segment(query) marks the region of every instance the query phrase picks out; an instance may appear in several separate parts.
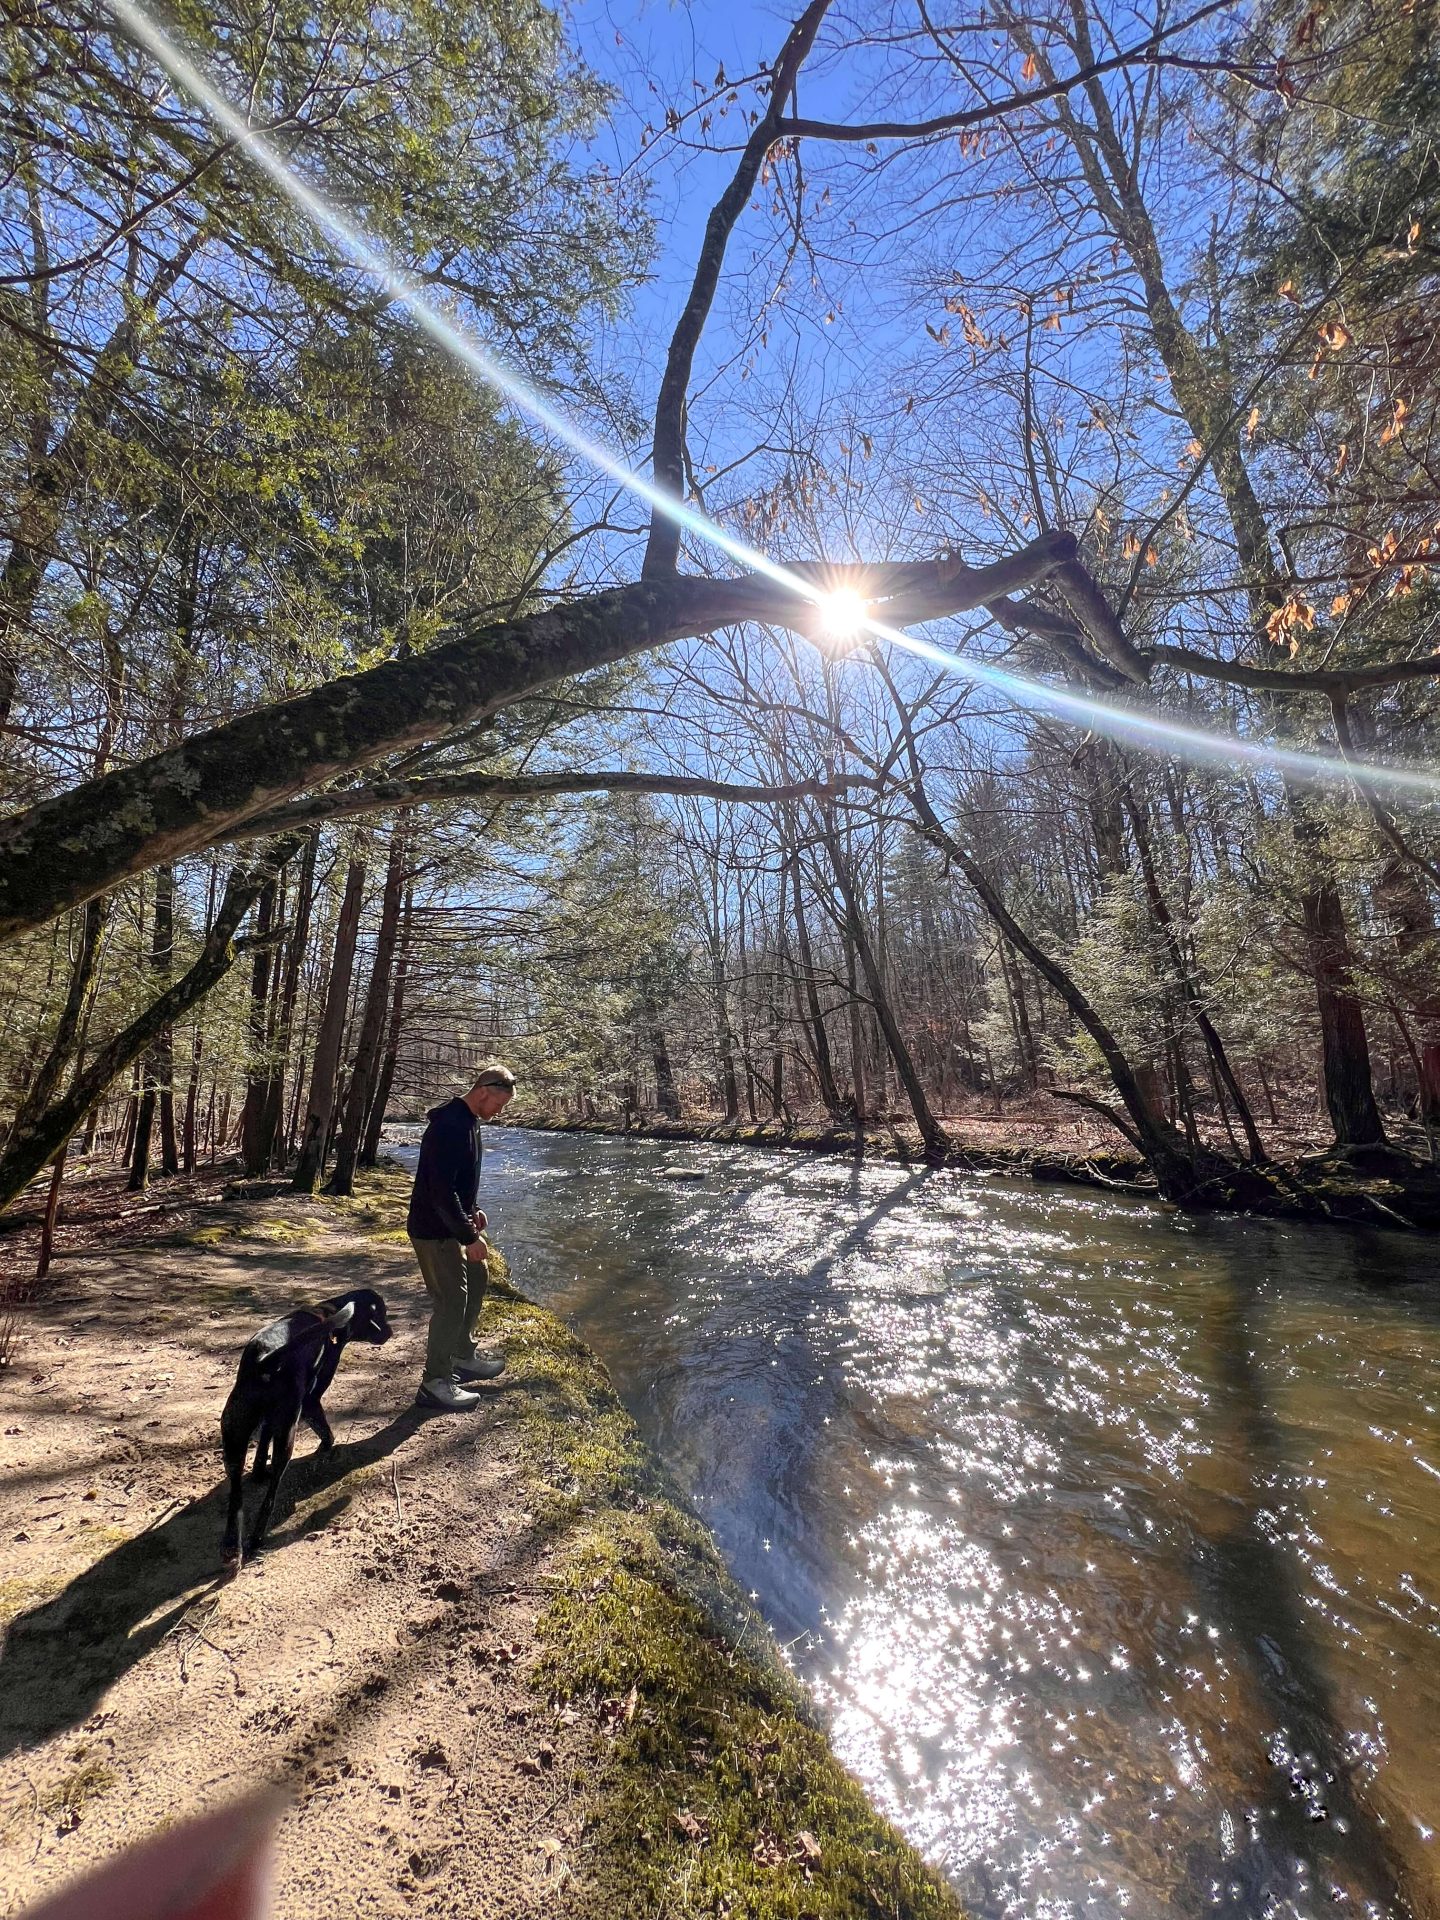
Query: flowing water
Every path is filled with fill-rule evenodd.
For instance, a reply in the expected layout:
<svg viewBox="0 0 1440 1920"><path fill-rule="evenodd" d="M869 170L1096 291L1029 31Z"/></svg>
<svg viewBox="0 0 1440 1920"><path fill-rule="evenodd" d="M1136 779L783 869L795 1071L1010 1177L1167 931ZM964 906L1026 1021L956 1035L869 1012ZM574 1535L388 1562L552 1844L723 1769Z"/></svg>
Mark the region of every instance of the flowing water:
<svg viewBox="0 0 1440 1920"><path fill-rule="evenodd" d="M799 1155L488 1129L482 1199L522 1289L564 1314L604 1359L621 1394L824 1706L841 1757L979 1916L1440 1914L1440 1246L1421 1236L1176 1217L1122 1196Z"/></svg>

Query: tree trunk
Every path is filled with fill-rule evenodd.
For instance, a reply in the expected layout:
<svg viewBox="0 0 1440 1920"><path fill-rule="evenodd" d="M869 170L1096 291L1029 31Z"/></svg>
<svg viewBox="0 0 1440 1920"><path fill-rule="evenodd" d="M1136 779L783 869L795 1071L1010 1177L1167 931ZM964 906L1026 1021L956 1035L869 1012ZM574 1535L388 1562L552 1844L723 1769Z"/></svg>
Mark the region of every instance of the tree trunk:
<svg viewBox="0 0 1440 1920"><path fill-rule="evenodd" d="M649 579L460 634L457 638L228 721L164 752L82 784L0 822L0 941L10 940L137 873L216 843L247 821L338 775L475 722L561 679L678 640L755 619L784 624L804 616L791 589L753 576L717 580L682 576ZM881 614L898 622L989 604L1077 563L1073 535L1045 533L1007 560L968 570L949 560L888 567ZM64 862L53 857L59 843L70 849Z"/></svg>
<svg viewBox="0 0 1440 1920"><path fill-rule="evenodd" d="M905 1040L896 1021L876 954L865 931L851 871L832 820L826 817L823 832L832 867L845 905L850 937L864 972L873 1008L897 1074L905 1090L922 1140L927 1160L935 1164L943 1162L949 1147L948 1137L933 1114Z"/></svg>
<svg viewBox="0 0 1440 1920"><path fill-rule="evenodd" d="M320 1178L331 1121L365 882L365 861L357 857L350 861L336 930L334 952L324 1008L316 1043L305 1122L292 1187L297 1192L313 1193Z"/></svg>
<svg viewBox="0 0 1440 1920"><path fill-rule="evenodd" d="M236 942L236 930L276 868L297 849L293 839L270 848L259 866L232 871L215 924L191 969L98 1052L90 1066L76 1076L66 1093L22 1133L13 1130L0 1161L0 1213L62 1146L118 1075L134 1064L160 1034L201 1001L233 965L244 943Z"/></svg>
<svg viewBox="0 0 1440 1920"><path fill-rule="evenodd" d="M1397 996L1406 1002L1419 1024L1417 1082L1419 1117L1432 1143L1440 1123L1440 936L1430 902L1413 865L1396 858L1387 863L1376 889L1376 899L1388 922L1395 946L1393 974Z"/></svg>
<svg viewBox="0 0 1440 1920"><path fill-rule="evenodd" d="M256 927L260 942L253 953L248 1014L248 1056L245 1093L238 1128L242 1170L252 1177L262 1172L268 1160L261 1137L261 1123L272 1071L267 1045L267 1012L274 955L266 937L271 933L276 905L276 888L271 884L261 893L256 912Z"/></svg>
<svg viewBox="0 0 1440 1920"><path fill-rule="evenodd" d="M287 944L282 978L278 956L276 964L277 990L274 1003L274 1022L268 1045L269 1067L255 1133L256 1172L277 1164L283 1168L287 1150L280 1138L287 1070L290 1058L296 1005L309 935L319 834L314 828L306 838L296 882L291 931Z"/></svg>
<svg viewBox="0 0 1440 1920"><path fill-rule="evenodd" d="M54 1159L52 1177L42 1224L35 1278L38 1282L47 1275L53 1257L54 1239L58 1219L61 1191L64 1175L67 1146L62 1144Z"/></svg>
<svg viewBox="0 0 1440 1920"><path fill-rule="evenodd" d="M1229 1095L1246 1137L1248 1157L1256 1165L1266 1164L1268 1158L1248 1101L1234 1073L1220 1037L1212 1023L1192 971L1181 948L1178 935L1158 877L1147 821L1128 781L1122 787L1139 856L1144 884L1153 920L1161 934L1185 1004L1209 1052L1215 1072Z"/></svg>
<svg viewBox="0 0 1440 1920"><path fill-rule="evenodd" d="M1019 925L977 861L946 829L928 800L911 740L911 794L920 828L936 847L958 865L1000 931L1041 976L1095 1041L1128 1117L1128 1131L1152 1169L1163 1197L1184 1203L1203 1198L1204 1188L1234 1171L1228 1161L1205 1154L1196 1155L1162 1117L1152 1093L1146 1091L1112 1032L1068 973ZM1087 1097L1086 1103L1114 1117L1109 1110Z"/></svg>
<svg viewBox="0 0 1440 1920"><path fill-rule="evenodd" d="M182 1128L182 1163L184 1172L188 1175L193 1173L196 1165L197 1141L196 1134L199 1075L203 1050L203 1031L197 1022L193 1031L190 1072L187 1085Z"/></svg>
<svg viewBox="0 0 1440 1920"><path fill-rule="evenodd" d="M804 911L798 852L792 851L788 860L793 897L794 919L807 1017L803 1024L814 1062L821 1100L832 1120L842 1113L842 1102L835 1076L828 1034L817 990L812 949Z"/></svg>
<svg viewBox="0 0 1440 1920"><path fill-rule="evenodd" d="M403 897L408 836L403 818L392 830L374 958L336 1140L336 1166L326 1191L341 1195L351 1194L366 1118L381 1072L383 1039L390 1002L392 971Z"/></svg>
<svg viewBox="0 0 1440 1920"><path fill-rule="evenodd" d="M720 1084L726 1122L735 1123L739 1116L739 1089L735 1057L735 1045L718 897L711 902L711 920L708 933ZM712 873L712 881L718 894L718 878Z"/></svg>
<svg viewBox="0 0 1440 1920"><path fill-rule="evenodd" d="M859 991L856 950L853 925L847 913L842 926L842 940L845 962L853 1112L857 1138L863 1132L868 1116L862 1009Z"/></svg>
<svg viewBox="0 0 1440 1920"><path fill-rule="evenodd" d="M1343 1147L1385 1144L1385 1133L1374 1095L1368 1043L1361 1006L1354 989L1348 937L1338 890L1331 881L1322 881L1307 889L1303 898L1304 921L1320 1015L1325 1096L1337 1144Z"/></svg>
<svg viewBox="0 0 1440 1920"><path fill-rule="evenodd" d="M413 880L407 887L398 942L393 991L383 1060L367 1116L364 1137L358 1163L361 1168L374 1168L378 1159L381 1133L398 1063L413 939Z"/></svg>
<svg viewBox="0 0 1440 1920"><path fill-rule="evenodd" d="M656 1085L657 1108L664 1118L674 1121L681 1119L682 1110L664 1030L652 1005L649 1010L650 1049Z"/></svg>
<svg viewBox="0 0 1440 1920"><path fill-rule="evenodd" d="M148 1184L153 1137L156 1102L156 1089L148 1074L136 1107L136 1116L127 1187L128 1192L144 1191Z"/></svg>
<svg viewBox="0 0 1440 1920"><path fill-rule="evenodd" d="M33 1074L28 1089L13 1122L14 1128L25 1129L51 1102L76 1049L82 1025L85 1002L96 975L106 915L106 903L103 897L88 902L83 915L80 943L73 960L66 999L46 1057Z"/></svg>
<svg viewBox="0 0 1440 1920"><path fill-rule="evenodd" d="M168 1030L160 1029L146 1052L128 1187L129 1191L142 1191L148 1183L155 1117L160 1089L168 1089L172 1058ZM173 916L174 884L173 869L167 865L157 867L150 962L151 972L163 989L170 981L173 959ZM162 1170L168 1174L179 1170L174 1141L172 1108L169 1138L162 1137Z"/></svg>

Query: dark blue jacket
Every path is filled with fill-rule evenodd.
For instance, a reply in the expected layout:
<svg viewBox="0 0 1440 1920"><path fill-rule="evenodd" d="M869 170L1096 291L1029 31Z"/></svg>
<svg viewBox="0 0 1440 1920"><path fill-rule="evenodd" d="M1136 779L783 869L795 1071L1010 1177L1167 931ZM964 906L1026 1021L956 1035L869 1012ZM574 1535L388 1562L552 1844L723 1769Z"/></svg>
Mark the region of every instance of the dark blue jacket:
<svg viewBox="0 0 1440 1920"><path fill-rule="evenodd" d="M481 1160L479 1123L463 1099L457 1098L430 1110L421 1145L407 1221L407 1233L415 1239L452 1239L469 1246L477 1237L470 1216L476 1208Z"/></svg>

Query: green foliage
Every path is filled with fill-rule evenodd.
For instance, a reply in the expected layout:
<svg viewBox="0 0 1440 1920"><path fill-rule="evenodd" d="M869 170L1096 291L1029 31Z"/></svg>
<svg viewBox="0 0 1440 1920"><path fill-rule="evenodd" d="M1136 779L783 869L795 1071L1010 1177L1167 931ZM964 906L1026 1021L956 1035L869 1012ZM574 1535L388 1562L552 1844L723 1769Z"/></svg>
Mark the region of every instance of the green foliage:
<svg viewBox="0 0 1440 1920"><path fill-rule="evenodd" d="M664 1024L688 986L693 966L685 940L683 908L667 875L667 835L655 807L642 796L612 796L589 803L580 811L578 826L557 852L546 878L552 908L543 956L525 956L531 1010L527 1035L515 1048L527 1094L621 1098L648 1058L654 1029Z"/></svg>

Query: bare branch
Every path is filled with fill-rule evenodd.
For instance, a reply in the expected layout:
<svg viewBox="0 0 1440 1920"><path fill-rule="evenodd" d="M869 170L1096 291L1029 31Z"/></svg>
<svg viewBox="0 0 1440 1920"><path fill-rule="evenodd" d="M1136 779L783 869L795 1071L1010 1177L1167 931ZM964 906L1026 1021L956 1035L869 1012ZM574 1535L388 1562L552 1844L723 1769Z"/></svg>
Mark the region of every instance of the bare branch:
<svg viewBox="0 0 1440 1920"><path fill-rule="evenodd" d="M920 141L979 126L1061 96L1098 77L1130 65L1157 64L1157 47L1215 14L1227 10L1231 0L1210 0L1210 4L1168 27L1160 28L1137 45L1104 59L1087 63L1074 73L1010 95L1004 99L915 122L891 121L845 124L796 117L778 122L776 136L851 142L890 140ZM1202 63L1217 70L1235 71L1234 63L1219 60Z"/></svg>
<svg viewBox="0 0 1440 1920"><path fill-rule="evenodd" d="M804 798L833 799L852 787L880 791L882 783L871 776L847 775L800 780L786 784L738 783L691 775L667 775L634 771L562 772L507 776L468 772L409 779L397 778L321 795L255 818L222 838L236 842L277 832L425 802L525 800L597 792L695 796L733 803L777 803Z"/></svg>
<svg viewBox="0 0 1440 1920"><path fill-rule="evenodd" d="M1170 643L1157 643L1146 650L1148 659L1203 677L1257 690L1277 692L1311 692L1331 697L1440 675L1440 653L1402 661L1383 662L1363 667L1330 669L1268 669L1240 662L1222 660Z"/></svg>
<svg viewBox="0 0 1440 1920"><path fill-rule="evenodd" d="M679 498L684 494L684 413L695 354L714 298L729 239L747 204L767 154L779 136L784 104L792 92L799 69L810 50L831 0L812 0L795 23L773 68L769 106L749 137L731 182L709 215L689 296L673 334L656 406L652 454L654 482ZM678 563L681 529L673 519L656 511L652 518L643 571L646 578L673 573Z"/></svg>

